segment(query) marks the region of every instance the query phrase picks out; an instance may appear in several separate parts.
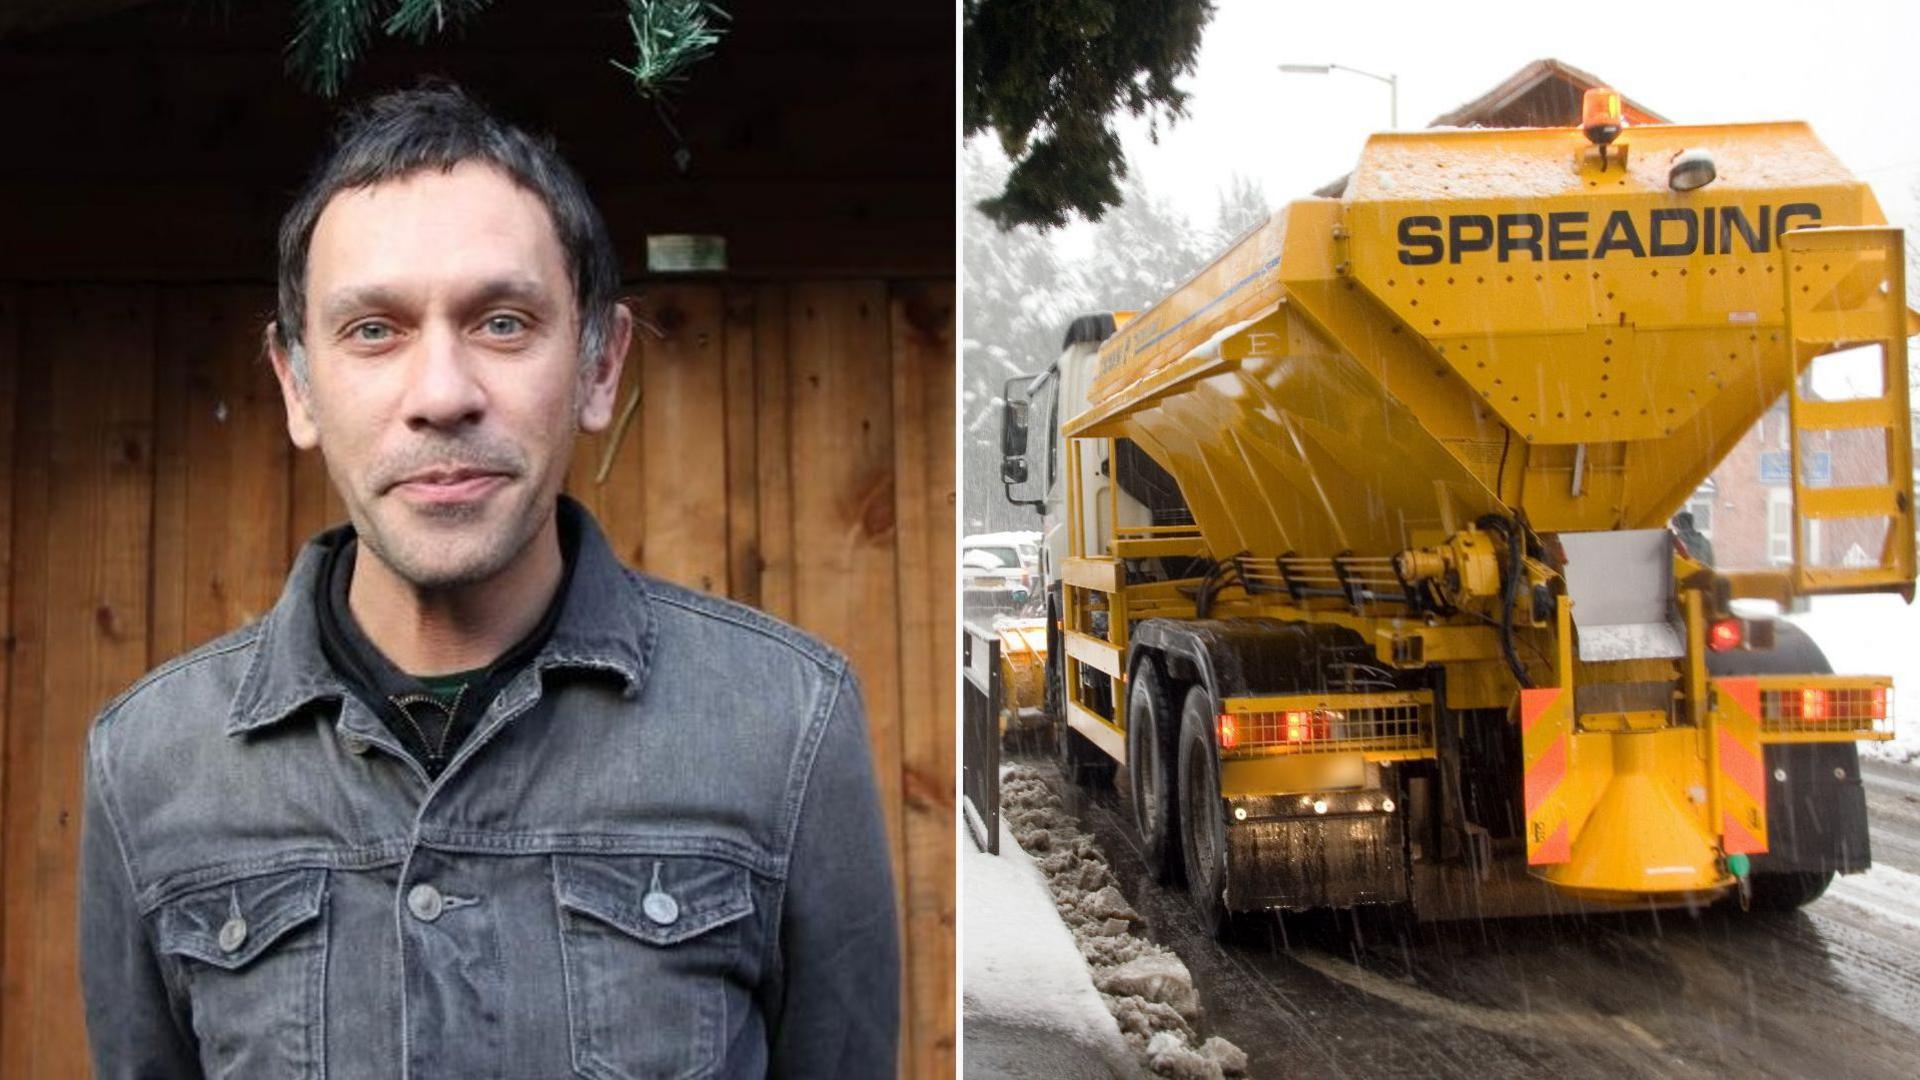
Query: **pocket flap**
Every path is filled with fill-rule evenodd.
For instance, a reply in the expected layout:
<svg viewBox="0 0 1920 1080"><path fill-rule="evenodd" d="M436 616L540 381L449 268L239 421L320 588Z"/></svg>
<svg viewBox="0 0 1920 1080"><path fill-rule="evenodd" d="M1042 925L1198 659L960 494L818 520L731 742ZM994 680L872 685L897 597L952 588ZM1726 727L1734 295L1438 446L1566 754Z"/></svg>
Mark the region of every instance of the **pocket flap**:
<svg viewBox="0 0 1920 1080"><path fill-rule="evenodd" d="M310 868L279 872L232 882L186 894L162 905L157 925L160 951L185 956L229 971L246 965L290 931L320 916L326 880L325 869Z"/></svg>
<svg viewBox="0 0 1920 1080"><path fill-rule="evenodd" d="M593 918L653 945L670 945L685 940L747 915L753 908L748 870L723 860L692 856L604 856L556 855L554 862L557 896L562 907Z"/></svg>

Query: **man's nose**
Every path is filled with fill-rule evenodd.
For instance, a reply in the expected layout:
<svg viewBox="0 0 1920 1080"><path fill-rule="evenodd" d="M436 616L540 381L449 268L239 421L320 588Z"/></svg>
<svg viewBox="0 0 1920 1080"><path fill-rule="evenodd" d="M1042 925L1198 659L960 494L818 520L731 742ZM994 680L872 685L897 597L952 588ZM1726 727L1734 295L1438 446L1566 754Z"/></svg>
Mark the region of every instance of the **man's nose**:
<svg viewBox="0 0 1920 1080"><path fill-rule="evenodd" d="M474 361L457 331L441 325L432 325L424 330L412 360L405 404L405 415L410 428L451 428L478 421L484 413L487 402L484 388L473 365Z"/></svg>

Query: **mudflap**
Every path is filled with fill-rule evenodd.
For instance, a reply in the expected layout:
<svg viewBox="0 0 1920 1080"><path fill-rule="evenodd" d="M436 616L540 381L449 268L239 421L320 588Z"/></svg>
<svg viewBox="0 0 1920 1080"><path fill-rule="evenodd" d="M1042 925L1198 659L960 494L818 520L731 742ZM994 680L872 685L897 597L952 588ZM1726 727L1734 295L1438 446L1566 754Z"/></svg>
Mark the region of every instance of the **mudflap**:
<svg viewBox="0 0 1920 1080"><path fill-rule="evenodd" d="M1406 836L1402 813L1379 810L1389 791L1324 792L1316 795L1253 796L1228 800L1226 903L1234 912L1272 909L1297 910L1406 902L1410 895ZM1315 813L1315 801L1325 802L1325 813ZM1236 820L1239 810L1246 810L1245 820Z"/></svg>
<svg viewBox="0 0 1920 1080"><path fill-rule="evenodd" d="M1869 869L1871 862L1865 793L1860 773L1858 749L1853 743L1770 744L1763 749L1767 776L1767 817L1770 835L1768 851L1751 859L1754 873L1817 872L1857 873Z"/></svg>

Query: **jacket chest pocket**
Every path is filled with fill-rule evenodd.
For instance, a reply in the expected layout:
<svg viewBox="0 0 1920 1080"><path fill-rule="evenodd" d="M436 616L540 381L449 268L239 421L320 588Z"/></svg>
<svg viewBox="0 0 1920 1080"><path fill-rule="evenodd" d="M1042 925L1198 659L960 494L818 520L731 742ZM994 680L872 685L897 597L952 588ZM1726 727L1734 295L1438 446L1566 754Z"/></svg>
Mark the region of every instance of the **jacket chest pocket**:
<svg viewBox="0 0 1920 1080"><path fill-rule="evenodd" d="M690 856L554 856L554 869L574 1063L577 1073L600 1080L677 1080L711 1074L726 1039L730 999L739 996L729 985L744 981L751 943L753 901L748 871L726 861Z"/></svg>
<svg viewBox="0 0 1920 1080"><path fill-rule="evenodd" d="M326 872L320 869L297 869L250 878L190 893L162 904L157 914L158 949L175 964L186 987L204 1068L210 1076L264 1078L324 1076L323 1013L326 943L323 914Z"/></svg>

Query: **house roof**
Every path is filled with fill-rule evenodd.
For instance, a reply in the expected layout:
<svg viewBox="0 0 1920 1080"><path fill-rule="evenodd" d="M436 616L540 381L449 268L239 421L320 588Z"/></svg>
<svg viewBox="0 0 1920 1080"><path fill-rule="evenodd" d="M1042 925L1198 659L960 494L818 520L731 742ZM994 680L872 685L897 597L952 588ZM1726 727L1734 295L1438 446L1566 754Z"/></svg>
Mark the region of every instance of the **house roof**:
<svg viewBox="0 0 1920 1080"><path fill-rule="evenodd" d="M1571 126L1579 121L1582 97L1586 90L1609 85L1604 80L1560 60L1547 58L1532 62L1488 92L1430 121L1430 127L1452 126L1515 127ZM1622 111L1629 124L1669 123L1668 119L1622 94Z"/></svg>
<svg viewBox="0 0 1920 1080"><path fill-rule="evenodd" d="M1428 126L1502 128L1533 127L1570 127L1579 123L1585 90L1608 85L1603 79L1552 57L1531 62L1481 96L1435 118ZM1629 124L1654 124L1671 122L1668 118L1622 94L1622 114ZM1338 197L1344 192L1349 176L1345 176L1314 191L1317 196Z"/></svg>

